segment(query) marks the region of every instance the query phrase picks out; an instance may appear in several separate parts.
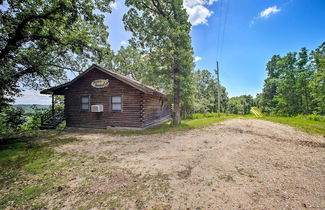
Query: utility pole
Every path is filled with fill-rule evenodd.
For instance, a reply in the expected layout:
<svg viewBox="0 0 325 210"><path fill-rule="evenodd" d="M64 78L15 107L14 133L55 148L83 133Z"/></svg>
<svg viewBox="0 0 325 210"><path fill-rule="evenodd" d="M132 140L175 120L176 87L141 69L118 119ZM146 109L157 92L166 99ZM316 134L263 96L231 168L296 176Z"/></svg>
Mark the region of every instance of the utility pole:
<svg viewBox="0 0 325 210"><path fill-rule="evenodd" d="M217 109L218 107L217 113L218 111L218 117L220 117L220 103L221 91L220 93L221 89L220 86L219 73L219 69L218 60L216 63L216 67L215 72L217 76L217 82L218 88L217 86L218 92L218 105Z"/></svg>

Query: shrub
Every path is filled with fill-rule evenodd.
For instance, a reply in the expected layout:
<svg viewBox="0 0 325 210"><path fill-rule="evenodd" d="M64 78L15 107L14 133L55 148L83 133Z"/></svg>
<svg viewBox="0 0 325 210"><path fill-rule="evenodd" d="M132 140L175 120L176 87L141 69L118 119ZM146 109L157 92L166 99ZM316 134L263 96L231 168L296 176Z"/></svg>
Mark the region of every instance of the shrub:
<svg viewBox="0 0 325 210"><path fill-rule="evenodd" d="M18 131L23 123L25 123L24 110L21 108L16 108L12 106L10 106L6 108L0 113L0 134L3 135L14 132Z"/></svg>
<svg viewBox="0 0 325 210"><path fill-rule="evenodd" d="M200 119L204 118L204 115L199 113L196 113L191 115L191 119Z"/></svg>
<svg viewBox="0 0 325 210"><path fill-rule="evenodd" d="M309 120L318 121L324 122L325 120L324 116L319 115L315 114L310 114L312 115L308 115L305 117Z"/></svg>

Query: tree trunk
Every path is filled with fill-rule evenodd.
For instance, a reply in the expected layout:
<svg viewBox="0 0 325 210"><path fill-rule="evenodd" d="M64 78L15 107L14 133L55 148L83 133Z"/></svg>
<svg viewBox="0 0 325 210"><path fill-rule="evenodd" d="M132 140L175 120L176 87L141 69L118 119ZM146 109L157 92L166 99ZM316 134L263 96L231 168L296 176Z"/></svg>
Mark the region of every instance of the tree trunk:
<svg viewBox="0 0 325 210"><path fill-rule="evenodd" d="M180 84L179 73L180 73L178 69L174 69L174 87L174 91L173 96L174 94L173 101L173 114L172 125L179 125L181 122L181 116L180 99Z"/></svg>

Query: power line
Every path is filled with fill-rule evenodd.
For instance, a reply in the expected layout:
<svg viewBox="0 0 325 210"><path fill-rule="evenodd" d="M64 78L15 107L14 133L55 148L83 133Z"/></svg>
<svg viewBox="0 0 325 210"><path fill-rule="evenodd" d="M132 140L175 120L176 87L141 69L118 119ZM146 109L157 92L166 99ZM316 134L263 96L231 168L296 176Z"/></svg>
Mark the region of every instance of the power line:
<svg viewBox="0 0 325 210"><path fill-rule="evenodd" d="M228 17L229 5L229 0L226 0L225 16L224 21L222 36L221 40L220 53L219 52L220 58L221 58L223 54L221 53L223 53L223 49L225 34Z"/></svg>
<svg viewBox="0 0 325 210"><path fill-rule="evenodd" d="M217 81L218 101L218 105L217 110L219 118L221 109L220 111L221 106L220 102L221 96L220 74L219 67L219 61L217 60L220 60L222 56L223 50L224 41L226 28L228 16L229 6L229 0L220 0L219 12L220 16L220 22L218 26L217 38L216 55L216 66L215 73L217 77ZM222 11L225 10L225 12ZM225 5L225 9L224 7Z"/></svg>
<svg viewBox="0 0 325 210"><path fill-rule="evenodd" d="M221 37L222 28L223 24L223 2L225 1L221 0L220 0L219 5L217 12L218 17L219 16L218 20L219 19L217 26L218 27L217 30L217 41L216 46L217 44L216 49L216 59L220 58L219 57L219 52Z"/></svg>

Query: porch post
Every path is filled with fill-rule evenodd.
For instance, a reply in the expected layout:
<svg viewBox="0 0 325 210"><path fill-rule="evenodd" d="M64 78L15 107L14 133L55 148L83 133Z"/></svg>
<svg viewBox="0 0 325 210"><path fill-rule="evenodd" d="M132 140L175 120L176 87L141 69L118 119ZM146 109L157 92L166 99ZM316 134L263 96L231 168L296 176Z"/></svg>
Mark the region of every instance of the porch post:
<svg viewBox="0 0 325 210"><path fill-rule="evenodd" d="M54 117L55 111L54 104L55 106L54 96L53 92L52 94L52 117Z"/></svg>

